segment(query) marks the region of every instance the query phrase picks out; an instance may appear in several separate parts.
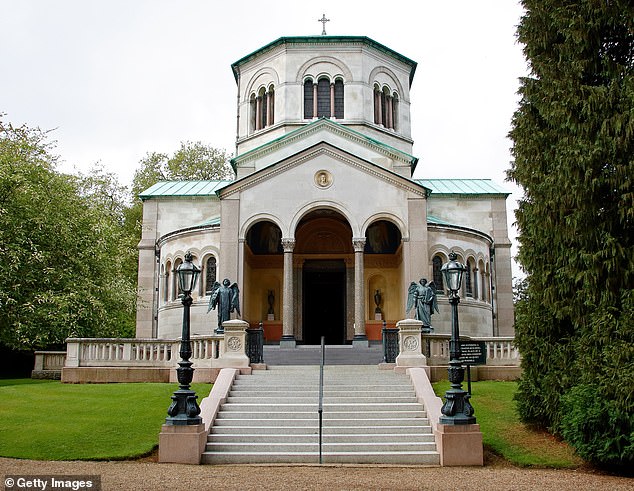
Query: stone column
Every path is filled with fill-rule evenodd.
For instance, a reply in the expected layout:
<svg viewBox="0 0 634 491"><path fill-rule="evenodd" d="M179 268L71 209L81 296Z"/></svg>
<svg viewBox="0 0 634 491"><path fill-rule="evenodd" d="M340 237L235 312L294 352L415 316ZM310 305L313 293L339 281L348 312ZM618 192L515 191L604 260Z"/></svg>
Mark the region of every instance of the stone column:
<svg viewBox="0 0 634 491"><path fill-rule="evenodd" d="M272 101L271 92L266 92L265 96L266 98L266 126L270 126L271 124L271 105Z"/></svg>
<svg viewBox="0 0 634 491"><path fill-rule="evenodd" d="M318 87L317 83L313 83L313 118L317 118L318 116L318 92L317 87Z"/></svg>
<svg viewBox="0 0 634 491"><path fill-rule="evenodd" d="M261 127L262 103L262 98L263 97L259 96L256 99L256 120L255 129L260 131Z"/></svg>
<svg viewBox="0 0 634 491"><path fill-rule="evenodd" d="M280 347L295 347L296 343L294 336L293 307L293 252L295 244L295 240L291 238L282 238L282 243L284 254L284 271L283 294L283 313L282 336L280 343Z"/></svg>
<svg viewBox="0 0 634 491"><path fill-rule="evenodd" d="M332 83L330 85L330 117L334 119L335 113L335 99L334 95L335 91L334 89L336 84Z"/></svg>
<svg viewBox="0 0 634 491"><path fill-rule="evenodd" d="M368 347L369 345L366 334L365 327L365 309L364 258L365 238L353 238L353 243L355 258L355 268L354 291L355 310L353 346L361 346Z"/></svg>

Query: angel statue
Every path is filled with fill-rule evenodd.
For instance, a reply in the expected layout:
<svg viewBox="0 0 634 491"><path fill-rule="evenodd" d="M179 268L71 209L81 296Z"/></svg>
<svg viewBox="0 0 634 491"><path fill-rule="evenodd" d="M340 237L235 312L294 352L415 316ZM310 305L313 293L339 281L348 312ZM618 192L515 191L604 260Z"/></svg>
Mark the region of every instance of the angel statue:
<svg viewBox="0 0 634 491"><path fill-rule="evenodd" d="M422 278L419 283L412 282L408 289L408 295L406 313L415 308L415 319L419 320L423 323L423 328L427 329L431 328L431 317L435 311L439 313L436 296L436 289L433 281L428 284L427 279Z"/></svg>
<svg viewBox="0 0 634 491"><path fill-rule="evenodd" d="M237 283L233 283L230 287L230 280L225 278L222 285L216 281L212 288L209 305L207 313L218 307L218 324L216 329L216 333L223 333L224 330L222 326L224 322L230 319L230 314L235 311L240 315L239 298L239 289Z"/></svg>

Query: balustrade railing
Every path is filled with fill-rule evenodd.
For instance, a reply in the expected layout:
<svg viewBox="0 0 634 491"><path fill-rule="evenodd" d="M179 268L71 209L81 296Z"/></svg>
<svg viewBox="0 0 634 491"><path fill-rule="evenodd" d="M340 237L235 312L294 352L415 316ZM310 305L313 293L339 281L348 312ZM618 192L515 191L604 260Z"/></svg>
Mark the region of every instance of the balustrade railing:
<svg viewBox="0 0 634 491"><path fill-rule="evenodd" d="M460 340L467 341L477 341L485 343L486 353L486 365L500 366L505 365L518 366L520 363L520 355L519 351L514 344L514 337L479 337L461 336ZM430 365L444 365L448 363L449 359L449 345L450 335L446 334L424 334L422 336L424 350L423 354L427 357L427 363Z"/></svg>
<svg viewBox="0 0 634 491"><path fill-rule="evenodd" d="M65 367L106 367L125 366L148 367L174 367L179 358L180 340L108 338L68 338L67 343L67 349ZM208 366L212 362L220 357L224 351L224 336L213 335L211 336L195 336L191 337L192 353L190 360L194 363L194 367L202 365Z"/></svg>

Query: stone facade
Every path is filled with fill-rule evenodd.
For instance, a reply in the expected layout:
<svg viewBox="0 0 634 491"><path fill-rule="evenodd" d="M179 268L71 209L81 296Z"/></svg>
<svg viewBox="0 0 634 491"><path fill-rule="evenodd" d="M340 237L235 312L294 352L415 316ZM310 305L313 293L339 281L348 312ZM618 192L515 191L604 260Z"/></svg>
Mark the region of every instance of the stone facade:
<svg viewBox="0 0 634 491"><path fill-rule="evenodd" d="M442 182L411 179L418 160L411 153L409 91L417 63L366 37L322 37L280 38L231 65L238 85L237 155L232 162L237 174L235 182L159 183L140 195L144 201L143 237L140 245L137 337L172 338L180 335L182 310L173 273L189 250L203 270L191 312L192 334L209 335L217 326L216 312L206 313L212 283L227 278L239 284L242 319L253 325L263 320L268 341L315 343L323 334L330 343L362 342L378 338L376 326L384 321L391 326L408 317L405 311L408 284L423 277L433 280L452 249L470 269L461 304L461 332L474 336L513 335L510 243L507 230L506 193L488 180ZM431 320L436 333L449 333L450 309L443 292L439 291L439 310Z"/></svg>

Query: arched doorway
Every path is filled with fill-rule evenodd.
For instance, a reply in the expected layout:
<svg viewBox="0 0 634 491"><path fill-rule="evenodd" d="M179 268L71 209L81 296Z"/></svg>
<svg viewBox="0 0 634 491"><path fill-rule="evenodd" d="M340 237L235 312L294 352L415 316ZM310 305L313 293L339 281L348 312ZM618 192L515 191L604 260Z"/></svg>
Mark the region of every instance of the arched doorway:
<svg viewBox="0 0 634 491"><path fill-rule="evenodd" d="M307 214L299 223L296 230L296 240L295 255L297 268L300 304L297 310L300 341L306 344L319 344L323 335L327 344L342 344L348 341L350 337L353 301L349 297L351 288L347 287L353 280L353 263L352 230L347 220L337 211L326 209L318 209Z"/></svg>

